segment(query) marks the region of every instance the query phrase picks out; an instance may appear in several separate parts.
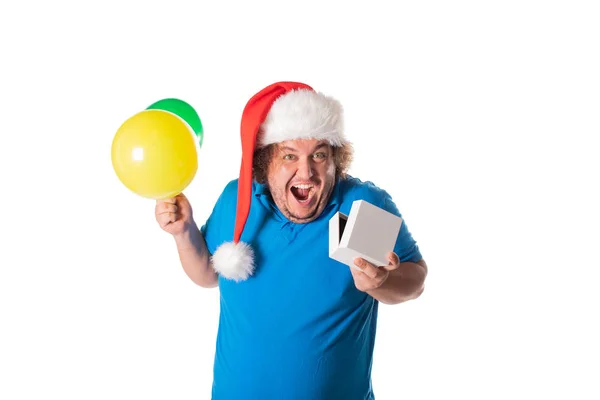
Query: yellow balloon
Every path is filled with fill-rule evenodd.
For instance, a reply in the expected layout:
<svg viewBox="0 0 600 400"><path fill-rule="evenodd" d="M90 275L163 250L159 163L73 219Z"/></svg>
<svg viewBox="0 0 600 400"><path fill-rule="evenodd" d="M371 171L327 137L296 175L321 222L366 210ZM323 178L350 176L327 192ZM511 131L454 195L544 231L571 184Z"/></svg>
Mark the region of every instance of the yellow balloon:
<svg viewBox="0 0 600 400"><path fill-rule="evenodd" d="M136 114L124 122L115 134L112 144L112 165L120 181L130 190L143 197L155 199L164 199L176 196L184 190L192 181L197 171L198 163L195 134L184 120L172 113L161 110L145 110Z"/></svg>

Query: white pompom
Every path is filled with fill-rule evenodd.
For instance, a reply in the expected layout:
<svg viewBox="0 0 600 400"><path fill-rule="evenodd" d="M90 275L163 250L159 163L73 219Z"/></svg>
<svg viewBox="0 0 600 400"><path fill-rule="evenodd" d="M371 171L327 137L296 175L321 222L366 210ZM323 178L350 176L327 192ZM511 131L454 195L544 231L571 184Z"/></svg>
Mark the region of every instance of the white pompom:
<svg viewBox="0 0 600 400"><path fill-rule="evenodd" d="M241 242L237 244L233 242L227 242L219 246L212 257L213 268L218 274L227 279L233 280L237 282L245 280L254 273L254 257L252 249L248 244Z"/></svg>

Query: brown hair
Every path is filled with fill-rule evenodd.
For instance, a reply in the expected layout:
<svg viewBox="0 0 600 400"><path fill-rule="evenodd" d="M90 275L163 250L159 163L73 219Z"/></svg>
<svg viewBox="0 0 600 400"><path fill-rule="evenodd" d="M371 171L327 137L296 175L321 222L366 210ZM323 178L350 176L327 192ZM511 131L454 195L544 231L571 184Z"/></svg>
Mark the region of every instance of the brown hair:
<svg viewBox="0 0 600 400"><path fill-rule="evenodd" d="M253 157L253 177L259 184L267 184L267 177L268 167L277 147L277 144L271 144L267 146L256 150ZM334 162L336 169L336 178L338 177L345 178L353 158L353 147L351 143L347 142L340 147L331 146Z"/></svg>

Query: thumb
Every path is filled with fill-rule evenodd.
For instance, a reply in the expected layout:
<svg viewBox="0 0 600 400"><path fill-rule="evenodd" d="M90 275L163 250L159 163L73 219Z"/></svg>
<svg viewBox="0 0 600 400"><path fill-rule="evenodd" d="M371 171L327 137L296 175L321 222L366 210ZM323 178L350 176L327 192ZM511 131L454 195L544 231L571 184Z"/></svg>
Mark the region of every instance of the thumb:
<svg viewBox="0 0 600 400"><path fill-rule="evenodd" d="M399 268L400 264L400 262L399 258L394 252L390 252L389 254L388 252L388 265L382 267L389 271L395 270L395 269Z"/></svg>

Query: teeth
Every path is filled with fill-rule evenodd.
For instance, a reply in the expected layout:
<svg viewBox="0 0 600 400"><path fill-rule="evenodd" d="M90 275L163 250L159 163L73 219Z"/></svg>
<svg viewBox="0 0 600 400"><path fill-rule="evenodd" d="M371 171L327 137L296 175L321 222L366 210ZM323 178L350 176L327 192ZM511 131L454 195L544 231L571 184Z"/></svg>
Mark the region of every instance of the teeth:
<svg viewBox="0 0 600 400"><path fill-rule="evenodd" d="M295 187L299 189L309 189L313 187L313 185L302 184L300 185L296 185L292 186Z"/></svg>

